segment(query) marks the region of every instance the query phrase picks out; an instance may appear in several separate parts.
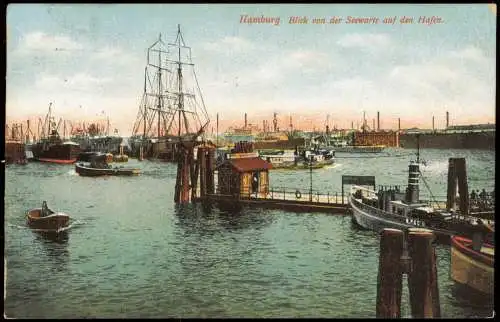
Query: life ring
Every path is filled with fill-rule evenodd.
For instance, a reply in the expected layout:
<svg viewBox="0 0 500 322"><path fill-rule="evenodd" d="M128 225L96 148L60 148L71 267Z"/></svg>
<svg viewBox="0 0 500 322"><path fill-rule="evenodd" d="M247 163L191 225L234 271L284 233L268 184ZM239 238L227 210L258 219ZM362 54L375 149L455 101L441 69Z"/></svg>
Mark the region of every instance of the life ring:
<svg viewBox="0 0 500 322"><path fill-rule="evenodd" d="M301 192L298 190L297 189L295 195L297 199L300 199L301 197Z"/></svg>

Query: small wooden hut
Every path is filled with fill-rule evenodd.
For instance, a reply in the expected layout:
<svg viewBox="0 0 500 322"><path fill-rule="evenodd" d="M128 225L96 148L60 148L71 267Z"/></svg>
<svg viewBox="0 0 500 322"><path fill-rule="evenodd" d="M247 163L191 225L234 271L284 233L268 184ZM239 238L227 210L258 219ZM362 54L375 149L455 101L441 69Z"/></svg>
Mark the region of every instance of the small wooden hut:
<svg viewBox="0 0 500 322"><path fill-rule="evenodd" d="M271 163L261 159L257 156L248 156L247 153L243 153L239 158L237 155L232 155L230 159L226 160L217 167L218 173L218 177L217 194L224 195L231 195L240 197L265 196L269 191L269 171L272 167Z"/></svg>

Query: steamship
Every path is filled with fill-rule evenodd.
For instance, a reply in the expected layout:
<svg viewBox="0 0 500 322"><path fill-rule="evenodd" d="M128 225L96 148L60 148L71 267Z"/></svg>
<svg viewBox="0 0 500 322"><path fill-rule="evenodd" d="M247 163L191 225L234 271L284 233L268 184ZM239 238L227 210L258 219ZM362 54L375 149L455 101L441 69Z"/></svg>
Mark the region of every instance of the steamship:
<svg viewBox="0 0 500 322"><path fill-rule="evenodd" d="M472 239L479 235L488 240L493 238L483 221L486 217L492 221L494 209L490 210L491 214L485 217L484 211L480 215L468 211L468 194L464 178L460 181L454 168L455 160L463 161L463 166L465 170L465 159L449 159L450 164L449 175L453 178L448 183L448 197L446 209L432 206L431 202L419 200L419 186L420 162L417 152L417 161L410 161L409 168L408 185L404 191L397 186L389 187L380 187L377 191L360 186L352 186L350 195L348 200L352 210L352 218L354 222L363 228L380 232L386 228L399 229L405 231L409 228L424 228L432 230L440 242L449 243L452 236L457 235ZM457 182L462 182L462 186L458 186Z"/></svg>
<svg viewBox="0 0 500 322"><path fill-rule="evenodd" d="M57 126L51 114L51 107L52 103L50 103L48 112L44 128L47 126L47 131L48 135L32 146L32 151L34 160L45 162L65 164L70 164L75 162L80 151L81 150L79 144L72 141L63 141L59 134L58 130L60 123Z"/></svg>

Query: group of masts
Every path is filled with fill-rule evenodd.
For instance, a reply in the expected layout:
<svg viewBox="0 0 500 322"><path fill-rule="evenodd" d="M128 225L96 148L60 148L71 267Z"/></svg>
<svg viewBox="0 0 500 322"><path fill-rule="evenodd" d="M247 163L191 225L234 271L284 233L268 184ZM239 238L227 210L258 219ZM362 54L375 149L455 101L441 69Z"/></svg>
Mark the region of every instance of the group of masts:
<svg viewBox="0 0 500 322"><path fill-rule="evenodd" d="M33 143L39 140L48 139L53 133L64 139L77 135L83 136L110 135L110 121L108 116L105 125L97 121L85 123L75 122L61 118L56 122L55 118L52 114L52 101L49 106L48 112L44 118L38 117L36 131L30 128L31 123L29 119L26 122L27 127L23 127L23 123L18 123L6 124L6 139L11 140L20 141L24 143ZM62 124L62 134L60 130Z"/></svg>
<svg viewBox="0 0 500 322"><path fill-rule="evenodd" d="M199 93L203 115L199 115L196 110L196 95L185 91L184 84L185 78L183 66L192 66L190 47L186 46L179 25L175 42L166 44L163 42L161 33L156 42L147 49L147 64L145 68L144 92L138 116L134 124L133 135L140 135L144 138L174 136L180 137L185 134L193 134L206 127L209 121L201 93ZM195 107L191 111L186 104L186 99L193 99ZM183 61L182 51L187 50L187 61ZM193 68L194 83L199 91L196 75ZM151 82L150 69L154 70L154 78ZM155 119L157 124L155 132L153 126ZM174 128L177 119L177 132ZM149 101L150 97L154 99L154 103ZM177 56L170 60L171 56ZM187 116L191 115L191 121Z"/></svg>

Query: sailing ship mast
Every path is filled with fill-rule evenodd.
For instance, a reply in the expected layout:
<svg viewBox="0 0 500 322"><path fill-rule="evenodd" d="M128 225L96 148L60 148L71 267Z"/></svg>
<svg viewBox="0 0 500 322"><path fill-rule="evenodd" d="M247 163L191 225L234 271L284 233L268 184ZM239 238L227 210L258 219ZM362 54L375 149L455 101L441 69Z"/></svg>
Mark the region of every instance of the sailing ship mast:
<svg viewBox="0 0 500 322"><path fill-rule="evenodd" d="M176 38L174 43L169 43L169 52L176 56L175 59L167 59L167 63L172 65L172 70L176 69L176 75L174 75L170 83L172 85L167 91L173 99L173 103L170 104L172 113L170 114L172 117L167 128L167 133L173 133L173 124L177 123L177 137L181 138L184 135L197 135L204 132L209 123L209 119L194 68L191 57L191 47L187 46L185 42L179 25L178 25ZM190 84L193 88L188 88ZM174 123L176 117L178 121ZM184 72L187 69L188 73Z"/></svg>
<svg viewBox="0 0 500 322"><path fill-rule="evenodd" d="M144 71L144 84L143 95L139 112L133 130L133 134L137 135L142 128L142 138L155 136L153 124L154 120L157 119L156 136L159 138L162 134L161 120L163 119L165 124L165 99L166 95L164 92L164 75L170 71L162 63L162 54L167 55L167 50L166 45L162 40L160 33L158 40L147 49L147 64ZM153 56L156 52L157 57Z"/></svg>
<svg viewBox="0 0 500 322"><path fill-rule="evenodd" d="M184 135L193 135L199 133L200 129L205 129L209 123L209 119L191 58L191 48L185 44L179 25L178 24L177 36L174 43L168 43L165 49L165 43L159 38L148 50L148 64L145 69L144 92L140 110L133 129L133 134L137 135L142 127L142 138L154 136L152 123L156 118L157 124L157 137L166 136L175 136L179 138ZM156 68L155 83L151 83L151 78L148 72L148 67ZM158 52L157 62L150 61L150 52ZM149 97L154 97L156 102L155 107L149 107ZM185 73L189 68L193 73ZM191 83L192 87L187 83Z"/></svg>

